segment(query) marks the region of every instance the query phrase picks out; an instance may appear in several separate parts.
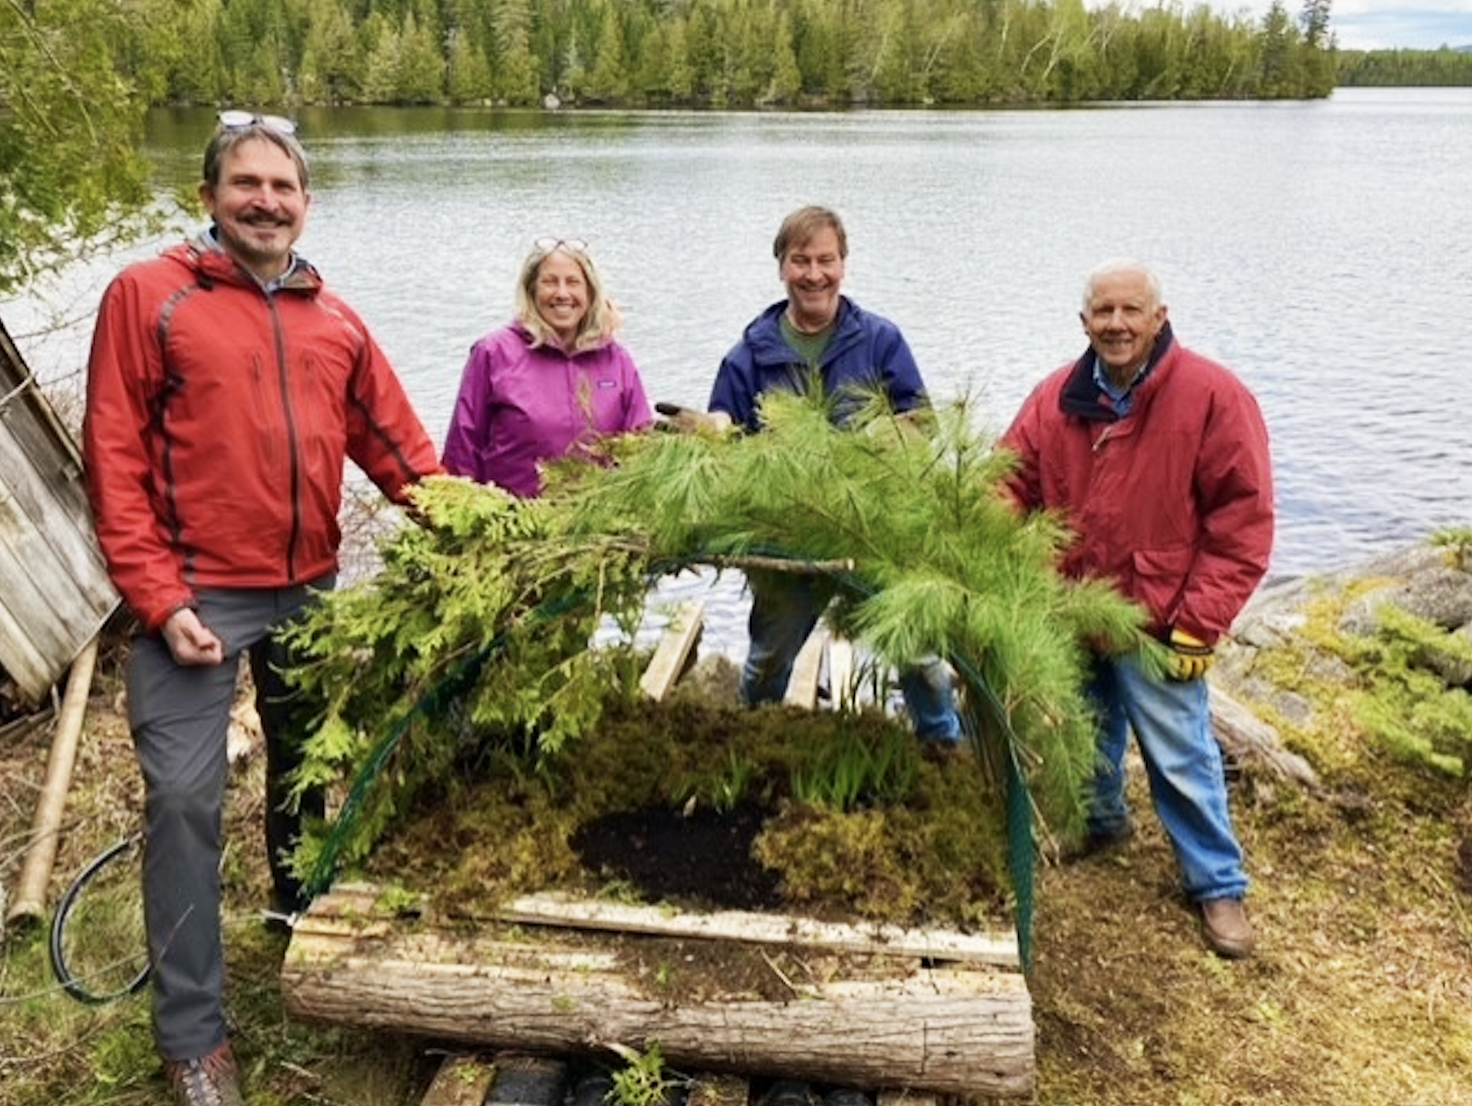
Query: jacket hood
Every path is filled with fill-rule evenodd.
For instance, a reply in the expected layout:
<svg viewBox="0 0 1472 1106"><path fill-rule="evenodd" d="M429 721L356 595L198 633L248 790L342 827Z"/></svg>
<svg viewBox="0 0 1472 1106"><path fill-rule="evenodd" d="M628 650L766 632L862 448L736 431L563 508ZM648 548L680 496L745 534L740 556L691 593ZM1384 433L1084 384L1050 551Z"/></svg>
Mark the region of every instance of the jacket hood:
<svg viewBox="0 0 1472 1106"><path fill-rule="evenodd" d="M558 352L569 358L575 358L596 353L607 348L617 340L613 333L601 335L594 345L575 350L566 350L555 335L549 335L546 341L540 342L540 347ZM537 338L520 318L513 318L508 327L531 349L537 344Z"/></svg>
<svg viewBox="0 0 1472 1106"><path fill-rule="evenodd" d="M781 318L790 301L784 299L769 306L745 328L744 339L751 350L753 358L760 365L783 365L792 361L792 352L782 337ZM825 361L829 360L860 333L861 311L846 295L840 294L833 326L833 336L824 357Z"/></svg>
<svg viewBox="0 0 1472 1106"><path fill-rule="evenodd" d="M205 287L218 282L250 287L260 287L260 282L221 247L212 227L200 232L189 240L165 250L163 256L176 260L195 273L199 283ZM323 287L323 281L316 269L302 257L293 252L291 269L275 284L276 288L315 295Z"/></svg>

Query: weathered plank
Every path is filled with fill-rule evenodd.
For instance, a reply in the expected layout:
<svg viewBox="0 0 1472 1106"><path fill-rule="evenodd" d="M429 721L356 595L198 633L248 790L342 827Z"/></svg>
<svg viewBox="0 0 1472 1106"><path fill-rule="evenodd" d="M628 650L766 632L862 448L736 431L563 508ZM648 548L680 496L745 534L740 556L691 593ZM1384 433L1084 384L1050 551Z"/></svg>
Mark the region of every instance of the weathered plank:
<svg viewBox="0 0 1472 1106"><path fill-rule="evenodd" d="M680 678L701 635L703 624L704 602L693 600L681 604L658 644L653 655L640 680L640 687L648 697L660 702Z"/></svg>
<svg viewBox="0 0 1472 1106"><path fill-rule="evenodd" d="M816 708L823 659L828 636L826 628L819 622L809 636L795 659L784 699L785 704L811 710Z"/></svg>
<svg viewBox="0 0 1472 1106"><path fill-rule="evenodd" d="M855 651L851 642L841 638L830 638L828 645L828 664L830 697L834 709L845 710L855 710L857 705L855 678Z"/></svg>
<svg viewBox="0 0 1472 1106"><path fill-rule="evenodd" d="M884 972L855 972L805 982L800 992L781 1002L741 995L675 1002L628 977L619 957L583 932L569 937L547 928L492 937L483 926L467 933L445 931L420 920L396 922L363 914L361 897L340 903L331 894L320 897L295 927L280 975L286 1008L294 1016L309 1020L393 1029L535 1053L577 1053L621 1042L636 1048L657 1040L667 1061L688 1070L710 1070L866 1086L907 1087L941 1094L1027 1096L1034 1087L1034 1032L1027 984L1019 972L926 967L924 961L891 958Z"/></svg>
<svg viewBox="0 0 1472 1106"><path fill-rule="evenodd" d="M476 1054L453 1054L445 1057L422 1101L420 1106L483 1106L495 1075L495 1069L489 1058Z"/></svg>
<svg viewBox="0 0 1472 1106"><path fill-rule="evenodd" d="M520 897L505 904L495 914L500 921L572 928L770 944L794 944L832 951L868 955L892 954L936 961L986 964L1016 970L1020 964L1015 932L972 934L943 929L915 929L891 925L834 923L793 916L737 911L698 913L671 911L659 906L643 906L577 898L550 892Z"/></svg>
<svg viewBox="0 0 1472 1106"><path fill-rule="evenodd" d="M747 1106L750 1093L749 1081L742 1076L721 1073L701 1075L694 1080L687 1099L687 1106Z"/></svg>
<svg viewBox="0 0 1472 1106"><path fill-rule="evenodd" d="M8 333L0 326L0 665L30 702L39 703L84 645L96 635L118 604L94 537L82 481L81 459L77 446L32 378Z"/></svg>

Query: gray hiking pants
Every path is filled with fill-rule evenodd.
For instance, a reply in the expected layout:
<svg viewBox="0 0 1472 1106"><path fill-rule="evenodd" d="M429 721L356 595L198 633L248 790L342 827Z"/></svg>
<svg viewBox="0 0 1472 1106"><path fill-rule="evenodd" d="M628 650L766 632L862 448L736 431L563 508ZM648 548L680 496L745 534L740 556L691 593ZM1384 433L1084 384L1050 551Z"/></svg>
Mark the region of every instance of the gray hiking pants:
<svg viewBox="0 0 1472 1106"><path fill-rule="evenodd" d="M267 753L267 846L279 908L296 909L299 888L285 871L279 856L295 842L303 814L321 814L321 796L304 803L300 814L290 815L280 808L289 789L287 777L299 762L299 730L291 721L301 706L290 699L280 672L290 658L272 633L304 610L317 592L330 589L336 581L330 575L306 585L279 589L208 589L197 593L198 616L224 642L224 662L216 667L178 666L161 635L144 635L134 640L127 668L129 722L145 785L144 907L152 962L153 1018L159 1051L166 1060L186 1060L206 1055L226 1039L220 876L223 808L228 769L226 742L242 650L249 655Z"/></svg>

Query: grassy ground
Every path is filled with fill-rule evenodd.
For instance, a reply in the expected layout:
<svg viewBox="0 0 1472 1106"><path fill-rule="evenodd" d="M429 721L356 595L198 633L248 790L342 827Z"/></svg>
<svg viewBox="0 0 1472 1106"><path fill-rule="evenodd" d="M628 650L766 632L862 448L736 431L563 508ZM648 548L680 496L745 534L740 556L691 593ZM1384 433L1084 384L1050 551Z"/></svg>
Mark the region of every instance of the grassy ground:
<svg viewBox="0 0 1472 1106"><path fill-rule="evenodd" d="M1472 1106L1472 857L1458 855L1472 828L1466 785L1421 778L1376 759L1345 726L1335 771L1313 795L1247 770L1233 790L1233 806L1255 883L1249 906L1261 930L1261 952L1247 963L1224 963L1203 950L1193 917L1178 896L1169 852L1139 793L1141 833L1122 850L1041 873L1034 991L1039 1079L1037 1101L1045 1106L1388 1106ZM275 974L285 943L253 914L264 900L260 763L247 758L233 780L226 868L230 1001L238 1054L252 1103L376 1106L418 1102L440 1058L435 1044L384 1033L295 1024L282 1013ZM57 990L47 967L44 928L8 929L0 962L0 1102L7 1106L108 1103L141 1106L168 1101L141 997L98 1008L82 1007ZM118 699L118 673L105 657L94 684L53 887L53 901L82 862L133 826L139 785ZM44 729L0 748L0 883L13 888L51 735Z"/></svg>

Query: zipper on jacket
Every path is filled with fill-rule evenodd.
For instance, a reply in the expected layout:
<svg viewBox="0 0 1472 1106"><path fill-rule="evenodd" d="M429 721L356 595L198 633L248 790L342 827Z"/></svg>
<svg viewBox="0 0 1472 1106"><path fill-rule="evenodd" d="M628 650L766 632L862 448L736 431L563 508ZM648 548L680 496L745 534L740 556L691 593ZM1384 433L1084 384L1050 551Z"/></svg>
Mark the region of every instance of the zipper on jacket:
<svg viewBox="0 0 1472 1106"><path fill-rule="evenodd" d="M295 558L301 532L300 457L295 415L290 392L290 378L285 337L274 294L266 292L265 299L273 330L278 368L278 377L287 441L291 514L291 524L286 555L287 579L296 581Z"/></svg>

